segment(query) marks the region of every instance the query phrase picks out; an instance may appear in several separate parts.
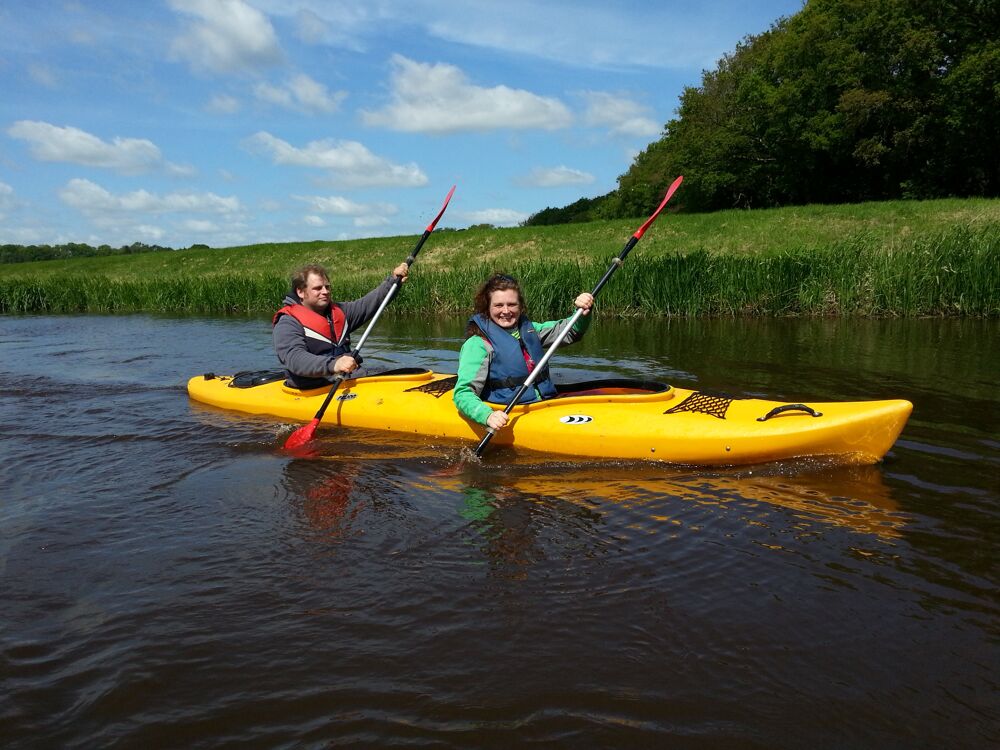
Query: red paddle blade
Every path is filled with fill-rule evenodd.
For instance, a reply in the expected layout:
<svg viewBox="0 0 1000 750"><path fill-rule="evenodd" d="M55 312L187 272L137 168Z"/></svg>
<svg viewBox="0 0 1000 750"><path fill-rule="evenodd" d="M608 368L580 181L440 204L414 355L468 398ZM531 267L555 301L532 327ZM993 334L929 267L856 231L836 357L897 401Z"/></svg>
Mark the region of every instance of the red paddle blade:
<svg viewBox="0 0 1000 750"><path fill-rule="evenodd" d="M683 176L678 176L670 186L664 198L659 206L656 210L638 230L633 235L637 240L641 238L650 225L654 222L674 193L678 188L683 180Z"/></svg>
<svg viewBox="0 0 1000 750"><path fill-rule="evenodd" d="M297 429L289 436L284 445L284 449L289 450L294 450L302 447L311 441L319 424L319 418L314 418L311 422Z"/></svg>
<svg viewBox="0 0 1000 750"><path fill-rule="evenodd" d="M425 231L432 232L443 215L457 187L453 185L446 198L439 212L432 222L427 227Z"/></svg>

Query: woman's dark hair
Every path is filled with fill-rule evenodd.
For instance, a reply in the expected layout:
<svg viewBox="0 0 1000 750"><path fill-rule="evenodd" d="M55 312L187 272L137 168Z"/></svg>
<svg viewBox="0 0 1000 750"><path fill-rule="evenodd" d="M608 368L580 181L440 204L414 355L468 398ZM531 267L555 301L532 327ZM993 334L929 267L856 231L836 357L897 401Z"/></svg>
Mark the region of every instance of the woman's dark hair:
<svg viewBox="0 0 1000 750"><path fill-rule="evenodd" d="M492 294L497 291L513 290L517 293L521 316L528 314L525 299L517 279L507 274L497 273L488 278L478 289L474 298L474 312L480 314L489 319L489 311ZM483 333L478 325L474 322L470 322L466 330L466 337Z"/></svg>

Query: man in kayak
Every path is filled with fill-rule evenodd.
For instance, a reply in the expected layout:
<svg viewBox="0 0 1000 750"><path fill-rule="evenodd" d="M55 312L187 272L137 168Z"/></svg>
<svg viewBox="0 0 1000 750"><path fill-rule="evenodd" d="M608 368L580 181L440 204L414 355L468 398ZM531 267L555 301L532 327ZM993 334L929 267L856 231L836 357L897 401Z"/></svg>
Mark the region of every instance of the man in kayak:
<svg viewBox="0 0 1000 750"><path fill-rule="evenodd" d="M379 286L358 300L340 303L331 301L329 275L322 266L313 264L304 266L293 274L291 282L292 289L273 318L273 342L278 359L286 369L287 385L301 389L316 388L330 383L332 376L339 374L348 375L360 365L351 355L350 333L370 319L374 315L397 277L402 284L408 276L409 266L404 262L399 264Z"/></svg>
<svg viewBox="0 0 1000 750"><path fill-rule="evenodd" d="M517 280L508 275L495 274L479 288L474 301L475 314L470 318L466 331L467 338L460 351L457 381L454 389L453 400L459 412L466 418L496 430L507 424L509 416L502 411L492 409L486 402L507 405L554 340L557 332L565 326L565 320L536 323L527 319L525 302ZM589 314L595 301L590 293L583 292L575 300L574 305L584 313L565 336L564 343L569 344L581 339L590 324ZM527 403L556 396L556 389L546 370L522 396L519 403Z"/></svg>

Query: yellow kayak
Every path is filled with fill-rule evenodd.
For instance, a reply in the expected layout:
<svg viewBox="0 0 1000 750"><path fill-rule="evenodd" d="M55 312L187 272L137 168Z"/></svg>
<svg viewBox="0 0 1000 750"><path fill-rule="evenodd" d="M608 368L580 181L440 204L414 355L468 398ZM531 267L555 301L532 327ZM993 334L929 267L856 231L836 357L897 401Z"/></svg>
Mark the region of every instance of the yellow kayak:
<svg viewBox="0 0 1000 750"><path fill-rule="evenodd" d="M845 463L868 464L880 461L895 442L913 409L908 400L790 403L735 398L683 389L656 382L629 380L602 380L559 386L560 395L554 399L514 407L510 413L511 423L494 437L493 444L568 456L649 460L689 465L740 465L803 457L833 457ZM474 448L485 433L485 428L460 416L451 399L456 376L413 367L344 381L323 418L322 425L384 430L464 441ZM309 423L329 391L328 387L302 391L285 386L280 373L246 373L220 377L210 373L190 378L187 391L193 400L225 409Z"/></svg>

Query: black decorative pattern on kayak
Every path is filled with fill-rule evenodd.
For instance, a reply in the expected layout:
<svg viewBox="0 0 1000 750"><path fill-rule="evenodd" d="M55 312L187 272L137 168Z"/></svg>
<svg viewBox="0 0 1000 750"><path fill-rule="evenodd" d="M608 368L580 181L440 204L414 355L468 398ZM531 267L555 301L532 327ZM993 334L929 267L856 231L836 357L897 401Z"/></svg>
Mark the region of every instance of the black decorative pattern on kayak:
<svg viewBox="0 0 1000 750"><path fill-rule="evenodd" d="M438 398L454 389L458 375L438 380L405 390L407 392L421 392L430 394Z"/></svg>
<svg viewBox="0 0 1000 750"><path fill-rule="evenodd" d="M714 395L695 391L679 404L662 413L669 414L684 412L693 412L702 413L716 417L720 419L724 419L729 406L734 399L729 397Z"/></svg>

